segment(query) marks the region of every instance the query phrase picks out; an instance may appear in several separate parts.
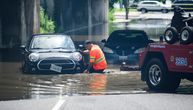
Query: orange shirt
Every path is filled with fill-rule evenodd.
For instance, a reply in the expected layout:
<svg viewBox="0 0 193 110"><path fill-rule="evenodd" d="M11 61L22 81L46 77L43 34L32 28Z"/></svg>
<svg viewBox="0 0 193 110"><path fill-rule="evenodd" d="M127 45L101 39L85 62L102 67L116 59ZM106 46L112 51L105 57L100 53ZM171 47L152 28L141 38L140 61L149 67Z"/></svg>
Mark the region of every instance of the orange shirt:
<svg viewBox="0 0 193 110"><path fill-rule="evenodd" d="M100 70L108 68L107 67L107 63L104 55L102 51L98 45L93 45L90 51L90 63L93 63L93 68L96 70Z"/></svg>

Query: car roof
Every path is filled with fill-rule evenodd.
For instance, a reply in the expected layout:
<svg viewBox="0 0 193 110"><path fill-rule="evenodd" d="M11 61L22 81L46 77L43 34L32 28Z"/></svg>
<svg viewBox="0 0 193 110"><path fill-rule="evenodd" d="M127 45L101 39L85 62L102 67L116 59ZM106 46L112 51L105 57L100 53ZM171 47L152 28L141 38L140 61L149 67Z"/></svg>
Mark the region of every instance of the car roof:
<svg viewBox="0 0 193 110"><path fill-rule="evenodd" d="M33 34L32 37L41 36L50 36L48 35L53 36L55 35L56 36L65 36L69 37L69 36L64 34L60 34L50 33L52 34L49 33L47 34Z"/></svg>
<svg viewBox="0 0 193 110"><path fill-rule="evenodd" d="M116 30L114 31L110 34L119 33L125 33L130 32L128 33L132 32L137 33L142 33L146 34L145 31L141 30Z"/></svg>
<svg viewBox="0 0 193 110"><path fill-rule="evenodd" d="M172 3L193 3L193 0L176 0Z"/></svg>
<svg viewBox="0 0 193 110"><path fill-rule="evenodd" d="M160 1L153 0L149 0L147 1L141 1L141 3L144 2L158 2Z"/></svg>

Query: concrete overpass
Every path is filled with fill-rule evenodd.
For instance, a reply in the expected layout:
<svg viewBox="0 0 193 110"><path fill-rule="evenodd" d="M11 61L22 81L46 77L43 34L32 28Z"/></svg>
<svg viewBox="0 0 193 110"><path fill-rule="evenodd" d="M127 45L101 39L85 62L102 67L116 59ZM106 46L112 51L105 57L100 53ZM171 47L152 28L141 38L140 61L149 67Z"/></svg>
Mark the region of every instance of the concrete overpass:
<svg viewBox="0 0 193 110"><path fill-rule="evenodd" d="M99 25L104 23L107 22L108 18L108 0L43 0L41 1L42 5L46 8L46 11L50 17L54 19L56 24L56 31L59 32L64 32L68 34L79 35L89 35L104 34L105 29ZM35 33L39 33L39 26L40 28L39 20L40 0L2 0L0 6L0 48L12 48L19 47L20 45L25 43L30 36L31 35ZM83 30L85 31L78 31L80 30L84 29Z"/></svg>

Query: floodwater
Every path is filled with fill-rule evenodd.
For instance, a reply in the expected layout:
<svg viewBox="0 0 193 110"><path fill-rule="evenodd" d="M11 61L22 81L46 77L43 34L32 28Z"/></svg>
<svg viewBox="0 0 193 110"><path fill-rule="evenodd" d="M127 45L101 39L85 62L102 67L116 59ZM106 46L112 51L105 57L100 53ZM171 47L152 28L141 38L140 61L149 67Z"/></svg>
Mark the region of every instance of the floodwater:
<svg viewBox="0 0 193 110"><path fill-rule="evenodd" d="M113 65L108 68L105 74L85 74L81 73L77 74L22 74L20 70L20 63L11 63L5 62L1 64L0 87L0 101L7 100L30 99L36 99L47 98L68 96L81 95L109 95L132 94L139 94L152 93L148 89L146 84L140 80L140 71L120 71L118 66ZM193 94L193 87L192 82L187 80L183 80L177 92L178 93L189 94Z"/></svg>
<svg viewBox="0 0 193 110"><path fill-rule="evenodd" d="M48 98L53 97L59 97L67 95L69 96L78 95L98 95L121 94L126 94L149 93L148 89L146 84L140 80L140 71L120 71L119 69L120 65L110 65L105 74L85 74L81 73L77 74L22 74L20 69L21 67L21 63L17 61L12 62L11 60L1 60L0 65L0 100L7 100L30 99ZM167 20L163 20L159 19L155 20L149 19L151 20L140 20L134 21L127 23L113 23L109 30L110 31L118 29L142 29L146 31L150 38L154 39L158 39L160 35L162 35L165 27L168 25L169 21ZM188 80L183 80L178 90L178 93L188 93L193 94L193 89L192 82L186 81ZM111 32L105 31L104 36L103 37L87 36L85 37L98 41L103 38L107 38L107 35ZM82 39L81 37L74 37L75 40ZM4 58L2 55L0 58ZM5 57L8 56L10 55L5 55ZM105 27L107 26L105 23Z"/></svg>
<svg viewBox="0 0 193 110"><path fill-rule="evenodd" d="M20 63L9 63L3 62L5 63L1 63L0 89L0 99L2 100L25 99L34 99L53 97L58 97L68 95L68 96L77 95L102 95L117 94L140 93L145 93L147 88L144 82L140 81L140 75L139 71L119 71L119 66L111 66L107 69L105 74L86 74L82 73L74 74L22 74L19 68L20 68Z"/></svg>

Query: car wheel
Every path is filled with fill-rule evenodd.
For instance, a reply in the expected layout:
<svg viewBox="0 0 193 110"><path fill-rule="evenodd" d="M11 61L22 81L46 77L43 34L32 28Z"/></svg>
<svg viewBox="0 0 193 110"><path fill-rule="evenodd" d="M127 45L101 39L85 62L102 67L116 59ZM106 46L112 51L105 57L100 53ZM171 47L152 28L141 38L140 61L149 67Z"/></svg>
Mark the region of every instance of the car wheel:
<svg viewBox="0 0 193 110"><path fill-rule="evenodd" d="M147 13L147 9L143 8L141 9L141 13Z"/></svg>
<svg viewBox="0 0 193 110"><path fill-rule="evenodd" d="M168 10L166 9L162 9L162 13L168 13Z"/></svg>
<svg viewBox="0 0 193 110"><path fill-rule="evenodd" d="M181 79L177 76L172 75L168 73L166 65L162 62L163 61L157 58L155 58L151 59L148 63L146 68L145 69L145 73L147 76L146 82L150 90L157 91L170 92L174 92L178 87L180 83L180 81Z"/></svg>
<svg viewBox="0 0 193 110"><path fill-rule="evenodd" d="M192 43L193 39L193 27L187 26L185 27L184 27L180 33L180 43L183 44L187 44Z"/></svg>
<svg viewBox="0 0 193 110"><path fill-rule="evenodd" d="M178 39L178 33L176 29L177 28L172 27L168 27L165 32L164 34L164 38L167 43L171 44L175 43Z"/></svg>
<svg viewBox="0 0 193 110"><path fill-rule="evenodd" d="M24 60L22 63L22 72L25 73L29 73L30 72L28 67L25 62Z"/></svg>

